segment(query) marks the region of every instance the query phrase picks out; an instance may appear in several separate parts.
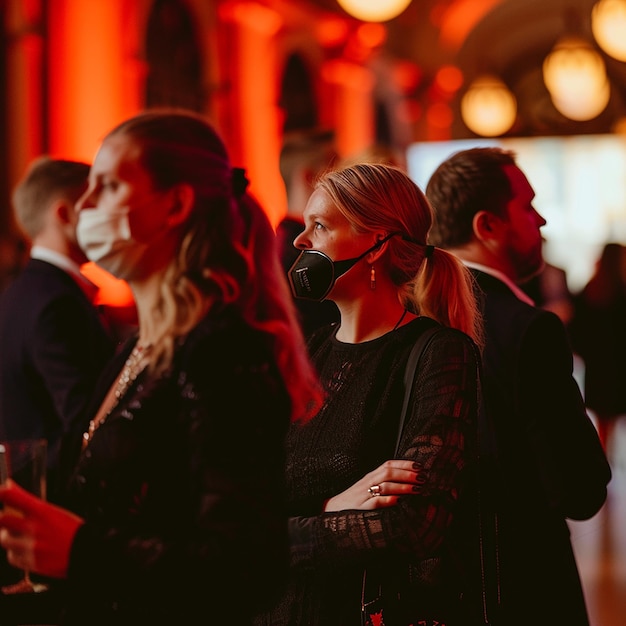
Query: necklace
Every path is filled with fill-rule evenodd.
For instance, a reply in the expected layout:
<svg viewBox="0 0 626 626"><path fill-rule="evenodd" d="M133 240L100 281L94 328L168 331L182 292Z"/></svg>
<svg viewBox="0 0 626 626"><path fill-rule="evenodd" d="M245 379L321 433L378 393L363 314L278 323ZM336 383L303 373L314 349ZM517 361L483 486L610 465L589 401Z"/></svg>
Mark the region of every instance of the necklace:
<svg viewBox="0 0 626 626"><path fill-rule="evenodd" d="M394 331L398 328L404 319L407 313L407 311L405 308L402 313L402 314L397 322L394 327L393 330Z"/></svg>
<svg viewBox="0 0 626 626"><path fill-rule="evenodd" d="M113 397L111 405L106 411L100 414L90 421L87 430L83 435L83 449L85 448L93 436L94 432L102 425L139 375L146 367L148 363L148 358L152 350L152 343L145 346L137 344L132 350L123 367L118 378L113 391Z"/></svg>
<svg viewBox="0 0 626 626"><path fill-rule="evenodd" d="M130 386L147 365L147 359L153 346L149 344L145 346L136 345L133 349L125 363L123 368L117 381L114 393L117 403L126 392Z"/></svg>

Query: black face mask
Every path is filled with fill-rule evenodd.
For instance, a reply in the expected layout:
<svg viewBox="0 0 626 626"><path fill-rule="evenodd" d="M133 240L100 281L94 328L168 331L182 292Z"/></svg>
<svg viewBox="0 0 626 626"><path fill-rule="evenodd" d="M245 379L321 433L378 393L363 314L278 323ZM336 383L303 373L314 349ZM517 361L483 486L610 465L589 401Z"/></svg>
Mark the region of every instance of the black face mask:
<svg viewBox="0 0 626 626"><path fill-rule="evenodd" d="M334 262L325 254L317 250L303 250L289 271L289 280L292 292L295 298L317 301L323 301L333 287L337 278L344 274L369 253L378 248L389 239L400 233L392 233L375 244L359 256L354 258Z"/></svg>

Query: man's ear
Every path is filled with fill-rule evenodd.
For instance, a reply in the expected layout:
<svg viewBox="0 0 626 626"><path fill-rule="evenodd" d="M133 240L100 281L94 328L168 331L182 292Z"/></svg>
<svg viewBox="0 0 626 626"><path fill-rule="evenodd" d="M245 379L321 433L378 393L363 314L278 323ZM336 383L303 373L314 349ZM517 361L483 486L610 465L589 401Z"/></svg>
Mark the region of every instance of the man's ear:
<svg viewBox="0 0 626 626"><path fill-rule="evenodd" d="M51 208L51 211L62 225L70 225L74 223L75 219L75 209L73 204L69 200L59 199L54 202Z"/></svg>
<svg viewBox="0 0 626 626"><path fill-rule="evenodd" d="M188 184L182 183L177 185L171 190L173 195L172 200L172 205L168 213L167 220L168 226L175 227L185 222L193 209L195 201L195 190Z"/></svg>
<svg viewBox="0 0 626 626"><path fill-rule="evenodd" d="M480 242L487 242L498 236L498 234L500 223L500 218L492 213L484 210L482 211L478 211L474 216L472 224L474 235Z"/></svg>

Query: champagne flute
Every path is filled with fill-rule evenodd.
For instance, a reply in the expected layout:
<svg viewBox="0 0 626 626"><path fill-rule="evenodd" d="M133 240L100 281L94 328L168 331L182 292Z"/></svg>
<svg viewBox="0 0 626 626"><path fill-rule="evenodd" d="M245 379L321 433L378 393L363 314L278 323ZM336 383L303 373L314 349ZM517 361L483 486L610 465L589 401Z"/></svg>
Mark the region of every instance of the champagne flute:
<svg viewBox="0 0 626 626"><path fill-rule="evenodd" d="M47 443L45 439L25 439L0 442L0 482L4 482L9 477L26 490L43 499L46 499L46 463ZM20 582L1 587L2 594L37 593L48 590L47 585L39 582L32 581L29 573L26 569Z"/></svg>

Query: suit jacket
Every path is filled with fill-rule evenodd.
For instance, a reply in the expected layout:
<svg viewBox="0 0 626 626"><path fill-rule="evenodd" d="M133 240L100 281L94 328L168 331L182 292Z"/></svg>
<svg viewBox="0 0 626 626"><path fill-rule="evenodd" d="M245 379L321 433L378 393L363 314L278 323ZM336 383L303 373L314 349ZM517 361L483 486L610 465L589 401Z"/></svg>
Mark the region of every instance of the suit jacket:
<svg viewBox="0 0 626 626"><path fill-rule="evenodd" d="M611 471L594 426L587 414L581 394L573 375L573 356L565 328L557 315L529 305L518 299L506 284L491 275L472 269L478 283L485 322L486 342L483 358L483 381L486 410L492 423L499 452L500 471L492 473L498 479L493 503L500 517L498 534L501 604L500 619L493 622L505 626L566 624L570 626L589 626L581 585L571 543L567 519L582 520L592 517L605 502Z"/></svg>
<svg viewBox="0 0 626 626"><path fill-rule="evenodd" d="M49 499L54 499L58 455L62 440L72 432L78 433L84 430L84 409L94 390L96 381L104 366L114 352L114 341L103 325L96 310L72 277L56 266L41 260L31 259L22 272L0 297L0 439L44 438L48 441Z"/></svg>

